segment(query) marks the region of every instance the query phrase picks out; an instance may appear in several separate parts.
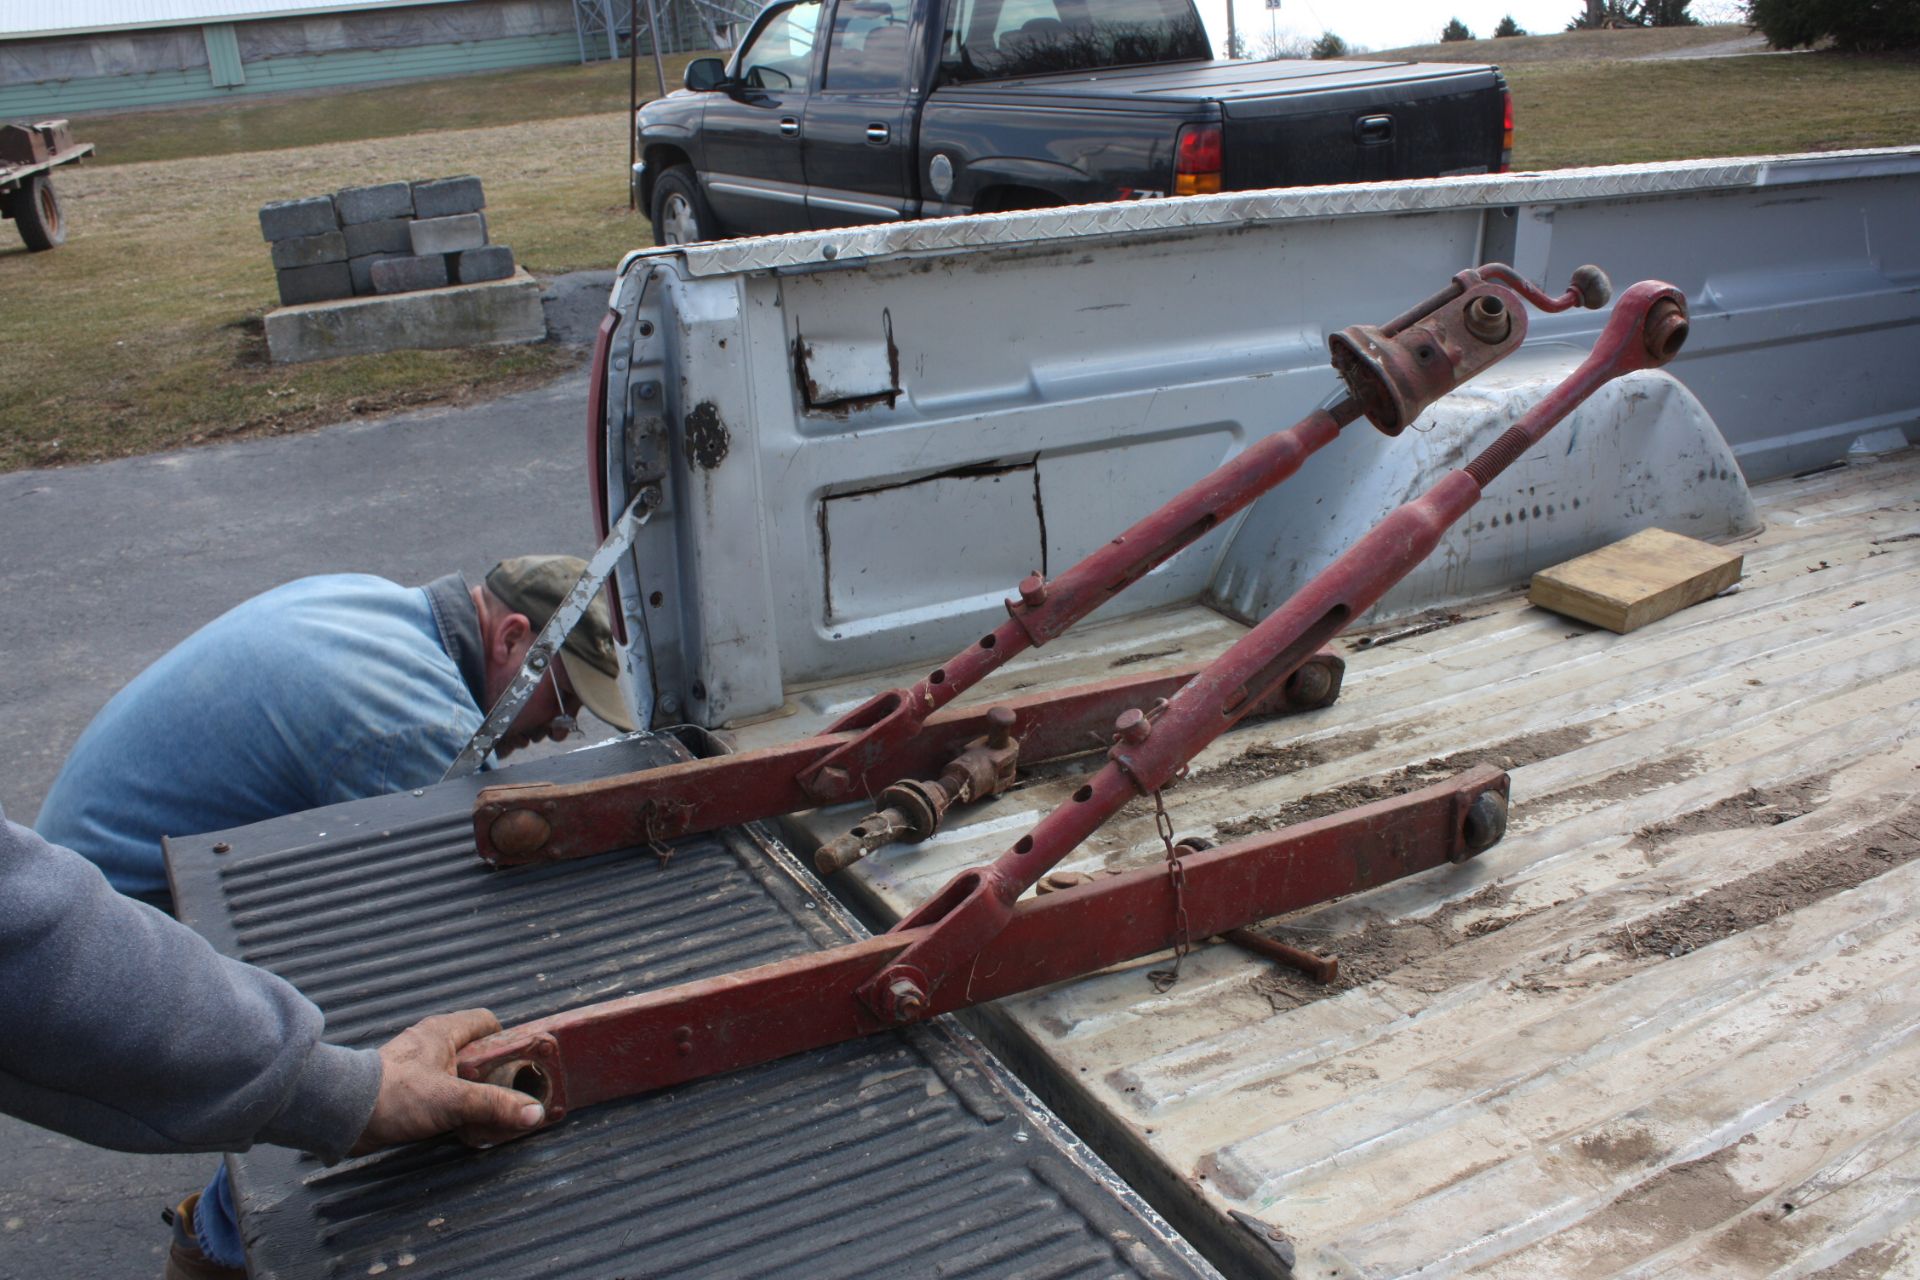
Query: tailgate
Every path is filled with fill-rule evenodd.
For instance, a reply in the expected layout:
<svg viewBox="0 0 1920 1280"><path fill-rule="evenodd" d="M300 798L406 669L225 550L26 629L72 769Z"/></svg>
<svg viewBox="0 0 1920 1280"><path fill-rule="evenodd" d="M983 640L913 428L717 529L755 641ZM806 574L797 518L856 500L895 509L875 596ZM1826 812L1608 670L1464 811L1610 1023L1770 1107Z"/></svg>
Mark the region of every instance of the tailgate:
<svg viewBox="0 0 1920 1280"><path fill-rule="evenodd" d="M1499 167L1503 126L1503 88L1498 77L1487 67L1471 67L1452 74L1372 81L1340 89L1224 98L1224 185L1235 190L1362 181L1380 181L1496 171Z"/></svg>
<svg viewBox="0 0 1920 1280"><path fill-rule="evenodd" d="M911 1269L953 1277L1070 1276L1198 1280L1213 1273L1172 1231L949 1018L901 1034L876 1036L585 1111L546 1131L482 1152L443 1138L325 1167L292 1151L264 1146L228 1157L252 1276L259 1280L398 1274L408 1277L881 1277ZM318 809L230 832L171 841L169 856L181 916L225 952L273 968L323 1005L332 1040L370 1046L427 1013L485 1004L510 1024L559 1009L734 970L846 940L860 932L774 839L753 827L678 840L670 862L643 848L521 871L490 871L473 853L470 811L474 791L502 779L572 781L690 758L675 738L639 736L417 791Z"/></svg>

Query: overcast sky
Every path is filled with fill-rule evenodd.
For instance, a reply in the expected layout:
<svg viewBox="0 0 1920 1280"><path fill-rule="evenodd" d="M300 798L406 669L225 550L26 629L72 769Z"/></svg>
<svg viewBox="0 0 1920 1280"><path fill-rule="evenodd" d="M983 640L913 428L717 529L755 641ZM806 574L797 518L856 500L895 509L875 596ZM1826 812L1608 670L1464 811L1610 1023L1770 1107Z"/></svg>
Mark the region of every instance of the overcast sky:
<svg viewBox="0 0 1920 1280"><path fill-rule="evenodd" d="M1226 37L1226 5L1233 2L1235 19L1251 53L1264 55L1270 34L1312 40L1331 29L1350 43L1377 50L1437 41L1449 18L1458 16L1477 37L1488 38L1502 17L1509 14L1531 35L1562 31L1570 19L1584 8L1583 0L1302 0L1282 0L1280 9L1266 9L1266 0L1196 0L1213 38L1223 47ZM1690 11L1703 21L1738 21L1741 15L1740 0L1694 0Z"/></svg>

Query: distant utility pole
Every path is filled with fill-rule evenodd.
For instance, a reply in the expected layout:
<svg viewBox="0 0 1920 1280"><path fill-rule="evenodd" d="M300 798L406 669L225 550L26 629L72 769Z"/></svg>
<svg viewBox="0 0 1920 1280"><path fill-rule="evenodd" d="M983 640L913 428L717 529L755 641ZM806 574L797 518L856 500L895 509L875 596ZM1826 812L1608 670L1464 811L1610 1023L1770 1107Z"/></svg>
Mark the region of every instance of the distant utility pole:
<svg viewBox="0 0 1920 1280"><path fill-rule="evenodd" d="M629 11L629 32L630 104L627 125L629 148L628 186L630 212L637 209L637 194L632 181L633 165L638 162L637 147L637 69L638 65L637 42L637 0L630 0Z"/></svg>
<svg viewBox="0 0 1920 1280"><path fill-rule="evenodd" d="M1228 37L1227 48L1227 55L1229 59L1238 57L1241 51L1239 46L1236 29L1234 0L1226 0L1226 12Z"/></svg>

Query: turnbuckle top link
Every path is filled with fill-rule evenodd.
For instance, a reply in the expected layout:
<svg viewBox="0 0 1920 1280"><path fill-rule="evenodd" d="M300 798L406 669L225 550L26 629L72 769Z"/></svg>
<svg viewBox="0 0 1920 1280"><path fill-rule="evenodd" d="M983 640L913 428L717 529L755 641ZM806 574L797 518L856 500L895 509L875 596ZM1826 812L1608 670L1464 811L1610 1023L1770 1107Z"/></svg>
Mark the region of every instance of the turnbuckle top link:
<svg viewBox="0 0 1920 1280"><path fill-rule="evenodd" d="M951 806L990 798L1006 790L1016 778L1021 743L1014 735L1018 717L1010 707L996 706L987 711L988 734L969 742L934 781L904 778L881 791L878 809L860 820L850 831L823 844L815 855L815 866L822 876L834 874L880 848L898 841L917 843L935 834Z"/></svg>
<svg viewBox="0 0 1920 1280"><path fill-rule="evenodd" d="M1516 348L1526 338L1527 318L1521 299L1548 313L1579 306L1597 310L1611 298L1611 284L1603 271L1592 265L1577 268L1566 291L1553 297L1503 263L1493 263L1458 273L1446 288L1384 326L1354 325L1329 338L1330 357L1362 412L1384 435L1397 436L1431 404Z"/></svg>

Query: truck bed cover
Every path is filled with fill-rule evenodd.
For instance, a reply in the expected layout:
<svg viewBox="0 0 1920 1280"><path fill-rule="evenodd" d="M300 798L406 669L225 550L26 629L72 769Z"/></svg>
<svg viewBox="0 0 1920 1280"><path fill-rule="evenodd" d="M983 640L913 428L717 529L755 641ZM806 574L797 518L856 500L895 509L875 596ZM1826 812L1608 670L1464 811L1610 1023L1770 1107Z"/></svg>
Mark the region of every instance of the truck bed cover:
<svg viewBox="0 0 1920 1280"><path fill-rule="evenodd" d="M898 1276L906 1269L956 1276L1200 1278L1213 1271L966 1034L950 1023L845 1045L587 1112L529 1138L477 1153L444 1138L326 1167L288 1150L263 1147L229 1158L253 1277ZM680 842L665 866L646 848L526 872L492 873L472 854L471 795L498 772L170 843L179 914L223 950L280 972L327 1009L329 1039L371 1046L428 1013L484 1004L508 1023L637 990L717 974L859 936L860 931L763 830L734 830ZM674 739L641 736L514 768L512 778L574 780L689 758Z"/></svg>
<svg viewBox="0 0 1920 1280"><path fill-rule="evenodd" d="M1349 665L1340 701L1322 712L1240 728L1213 745L1165 799L1178 833L1224 838L1409 789L1482 761L1512 770L1513 819L1505 841L1472 862L1271 923L1273 935L1340 957L1341 978L1325 989L1224 944L1198 946L1173 989L1157 995L1145 976L1164 956L992 1007L974 1025L1106 1159L1234 1272L1308 1277L1718 1275L1892 1274L1920 1250L1920 987L1914 972L1920 913L1920 450L1755 487L1765 529L1732 545L1747 557L1739 589L1622 637L1542 611L1515 595L1335 644ZM883 850L849 872L865 902L897 915L968 866L991 859L1076 786L1069 771L984 804L925 844ZM1001 672L969 700L1112 675L1146 656L1166 665L1211 657L1242 633L1240 625L1198 606L1073 634ZM1139 803L1060 867L1086 872L1160 860L1150 806ZM798 735L901 674L806 690L792 719L743 731L743 746ZM847 807L808 817L809 834L836 834L861 815Z"/></svg>

